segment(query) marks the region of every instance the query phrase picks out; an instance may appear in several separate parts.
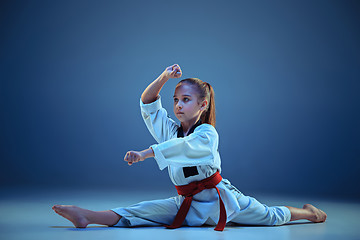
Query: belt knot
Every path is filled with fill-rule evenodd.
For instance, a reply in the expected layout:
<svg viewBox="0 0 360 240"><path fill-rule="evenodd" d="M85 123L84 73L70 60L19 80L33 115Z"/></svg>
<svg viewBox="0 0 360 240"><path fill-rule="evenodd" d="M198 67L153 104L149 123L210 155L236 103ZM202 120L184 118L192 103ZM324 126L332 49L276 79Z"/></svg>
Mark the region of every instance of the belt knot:
<svg viewBox="0 0 360 240"><path fill-rule="evenodd" d="M186 185L179 186L175 186L177 190L179 195L185 196L185 198L171 226L165 226L172 229L180 227L185 219L188 212L194 195L206 189L216 188L219 197L220 209L220 215L218 223L215 230L219 231L223 231L224 227L225 227L227 218L226 214L226 210L220 194L220 192L216 185L221 182L222 178L218 171L216 173L209 177L200 181L192 182Z"/></svg>

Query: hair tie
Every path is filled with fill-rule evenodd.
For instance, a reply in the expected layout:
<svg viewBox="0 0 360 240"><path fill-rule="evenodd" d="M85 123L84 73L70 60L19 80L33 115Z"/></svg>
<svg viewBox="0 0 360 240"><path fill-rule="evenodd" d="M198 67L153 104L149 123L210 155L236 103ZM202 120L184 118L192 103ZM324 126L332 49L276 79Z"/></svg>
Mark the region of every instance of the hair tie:
<svg viewBox="0 0 360 240"><path fill-rule="evenodd" d="M207 81L206 83L209 89L209 92L211 90L211 86Z"/></svg>

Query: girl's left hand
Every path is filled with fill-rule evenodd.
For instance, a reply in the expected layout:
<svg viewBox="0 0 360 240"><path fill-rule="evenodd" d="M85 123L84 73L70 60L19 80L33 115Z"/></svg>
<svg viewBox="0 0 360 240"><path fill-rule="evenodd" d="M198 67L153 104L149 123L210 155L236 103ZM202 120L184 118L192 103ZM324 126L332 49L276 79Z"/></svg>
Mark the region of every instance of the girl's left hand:
<svg viewBox="0 0 360 240"><path fill-rule="evenodd" d="M143 154L141 152L137 151L128 151L125 156L124 158L124 162L125 161L129 163L127 164L131 166L133 163L136 163L140 161L144 161L145 160L145 156L143 156Z"/></svg>

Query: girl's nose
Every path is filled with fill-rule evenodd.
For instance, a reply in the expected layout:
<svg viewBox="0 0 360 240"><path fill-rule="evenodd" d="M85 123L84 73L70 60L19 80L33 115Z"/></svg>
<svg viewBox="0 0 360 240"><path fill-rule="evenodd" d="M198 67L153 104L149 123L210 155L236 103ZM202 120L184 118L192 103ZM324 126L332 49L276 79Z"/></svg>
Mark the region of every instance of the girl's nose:
<svg viewBox="0 0 360 240"><path fill-rule="evenodd" d="M176 107L179 109L183 108L181 107L183 106L179 103L177 103Z"/></svg>

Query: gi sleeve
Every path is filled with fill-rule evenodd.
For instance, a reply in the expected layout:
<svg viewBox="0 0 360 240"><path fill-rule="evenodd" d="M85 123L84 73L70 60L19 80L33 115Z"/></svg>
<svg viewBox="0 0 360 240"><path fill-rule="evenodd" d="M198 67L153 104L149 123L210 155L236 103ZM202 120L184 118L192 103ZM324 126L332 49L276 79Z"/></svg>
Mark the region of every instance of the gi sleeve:
<svg viewBox="0 0 360 240"><path fill-rule="evenodd" d="M159 95L158 99L153 102L148 104L144 104L140 97L141 114L146 125L149 131L154 138L159 144L170 139L177 133L178 126L175 121L168 116L166 109L163 108L161 102L161 96Z"/></svg>
<svg viewBox="0 0 360 240"><path fill-rule="evenodd" d="M214 156L218 151L218 135L215 129L212 125L208 124L203 124L198 126L192 134L183 138L174 138L159 144L155 144L150 146L153 150L155 155L155 159L157 162L160 169L161 170L171 165L176 166L182 167L198 165L207 165L214 166Z"/></svg>

